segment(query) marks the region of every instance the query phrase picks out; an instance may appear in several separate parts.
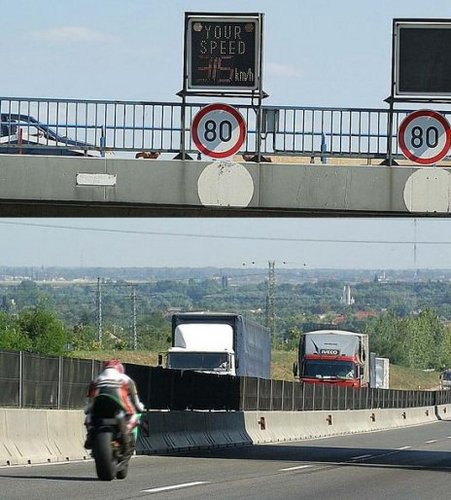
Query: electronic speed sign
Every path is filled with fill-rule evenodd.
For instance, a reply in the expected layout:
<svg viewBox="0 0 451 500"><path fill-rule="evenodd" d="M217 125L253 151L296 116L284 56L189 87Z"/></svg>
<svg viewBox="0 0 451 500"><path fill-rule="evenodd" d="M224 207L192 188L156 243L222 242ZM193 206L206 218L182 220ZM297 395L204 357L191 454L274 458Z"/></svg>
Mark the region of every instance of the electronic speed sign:
<svg viewBox="0 0 451 500"><path fill-rule="evenodd" d="M194 117L191 129L192 139L198 150L207 156L218 159L226 158L234 155L240 148L245 141L246 133L246 126L245 121L241 114L233 107L227 104L215 103L206 106L199 111Z"/></svg>
<svg viewBox="0 0 451 500"><path fill-rule="evenodd" d="M411 96L435 98L451 98L451 67L449 55L451 48L451 20L437 19L393 19L393 73L392 77L393 93L396 97Z"/></svg>
<svg viewBox="0 0 451 500"><path fill-rule="evenodd" d="M210 91L254 91L259 89L261 84L261 54L262 22L263 14L232 14L185 13L185 85L187 90L195 91L203 90Z"/></svg>
<svg viewBox="0 0 451 500"><path fill-rule="evenodd" d="M401 123L398 132L398 143L401 150L405 157L410 160L420 164L427 165L436 163L443 159L448 153L451 146L451 130L450 125L444 116L435 111L429 110L420 110L409 114Z"/></svg>

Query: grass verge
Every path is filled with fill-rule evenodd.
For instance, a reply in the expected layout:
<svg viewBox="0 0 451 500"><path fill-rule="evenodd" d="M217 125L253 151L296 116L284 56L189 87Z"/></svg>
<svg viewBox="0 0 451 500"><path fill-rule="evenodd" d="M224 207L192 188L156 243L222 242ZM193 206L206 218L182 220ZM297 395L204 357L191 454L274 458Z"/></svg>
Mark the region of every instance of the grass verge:
<svg viewBox="0 0 451 500"><path fill-rule="evenodd" d="M394 389L411 390L426 390L439 388L439 372L427 372L420 370L394 365L390 365L390 388ZM73 351L71 354L72 357L87 359L106 360L116 358L123 362L151 366L157 366L158 353L154 352L144 351L108 350L110 351ZM292 370L293 364L297 359L297 351L284 351L274 350L272 353L272 379L285 380L289 381L293 380L293 375Z"/></svg>

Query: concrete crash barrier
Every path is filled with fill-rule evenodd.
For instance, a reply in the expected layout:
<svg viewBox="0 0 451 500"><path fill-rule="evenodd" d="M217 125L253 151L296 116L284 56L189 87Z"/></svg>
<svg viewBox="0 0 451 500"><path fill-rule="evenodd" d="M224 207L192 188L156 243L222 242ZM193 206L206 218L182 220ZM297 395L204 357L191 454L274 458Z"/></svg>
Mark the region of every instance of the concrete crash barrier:
<svg viewBox="0 0 451 500"><path fill-rule="evenodd" d="M143 416L146 430L141 432L137 445L137 454L154 454L206 448L225 447L299 440L396 428L447 419L451 419L451 405L398 409L286 412L270 411L266 412L150 411ZM90 454L83 447L85 437L84 414L79 410L0 409L0 466L79 460L89 458Z"/></svg>
<svg viewBox="0 0 451 500"><path fill-rule="evenodd" d="M84 439L83 412L78 410L54 410L0 409L0 465L17 465L50 462L66 461L87 458L89 454L83 447Z"/></svg>
<svg viewBox="0 0 451 500"><path fill-rule="evenodd" d="M246 431L244 423L244 414L239 412L173 411L149 411L145 417L147 432L142 432L138 440L137 449L137 454L161 453L175 451L230 446L248 445L253 443Z"/></svg>
<svg viewBox="0 0 451 500"><path fill-rule="evenodd" d="M435 407L436 409L436 413L437 419L442 420L451 420L451 405L447 404L449 405L439 405Z"/></svg>
<svg viewBox="0 0 451 500"><path fill-rule="evenodd" d="M389 409L325 411L285 412L270 411L266 412L198 412L194 411L186 412L149 412L148 417L149 436L139 438L137 453L146 454L228 446L235 446L300 440L389 429L432 422L439 417L435 406L403 409ZM451 417L450 410L446 410Z"/></svg>
<svg viewBox="0 0 451 500"><path fill-rule="evenodd" d="M207 445L208 440L206 435L204 414L200 412L192 412L150 411L144 418L147 424L147 433L141 432L137 444L137 454L160 453L197 448Z"/></svg>
<svg viewBox="0 0 451 500"><path fill-rule="evenodd" d="M250 445L252 444L252 440L246 429L245 422L245 414L242 412L209 412L205 414L206 420L207 432L215 446L227 446Z"/></svg>
<svg viewBox="0 0 451 500"><path fill-rule="evenodd" d="M437 417L434 406L428 407L401 409L348 410L338 411L270 412L245 412L245 423L246 429L254 444L318 438L339 435L383 430L436 421Z"/></svg>

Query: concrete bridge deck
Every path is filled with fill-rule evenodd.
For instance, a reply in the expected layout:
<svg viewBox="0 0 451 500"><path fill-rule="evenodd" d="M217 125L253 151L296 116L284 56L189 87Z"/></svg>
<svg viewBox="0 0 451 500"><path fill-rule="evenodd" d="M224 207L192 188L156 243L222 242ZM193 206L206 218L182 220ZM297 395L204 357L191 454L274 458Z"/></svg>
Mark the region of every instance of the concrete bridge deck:
<svg viewBox="0 0 451 500"><path fill-rule="evenodd" d="M387 216L448 216L450 212L451 175L447 168L408 166L356 165L354 161L337 165L324 164L270 163L163 160L17 155L0 155L0 216L192 216Z"/></svg>

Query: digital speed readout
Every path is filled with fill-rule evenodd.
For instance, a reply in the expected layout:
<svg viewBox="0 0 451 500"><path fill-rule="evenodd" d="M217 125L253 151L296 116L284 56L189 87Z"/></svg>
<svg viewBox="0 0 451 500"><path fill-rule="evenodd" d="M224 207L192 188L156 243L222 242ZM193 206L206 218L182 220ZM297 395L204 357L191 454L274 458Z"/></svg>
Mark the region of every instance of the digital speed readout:
<svg viewBox="0 0 451 500"><path fill-rule="evenodd" d="M194 18L189 20L188 27L188 89L216 89L220 88L231 89L253 90L258 88L259 27L257 19L242 20L222 20Z"/></svg>

